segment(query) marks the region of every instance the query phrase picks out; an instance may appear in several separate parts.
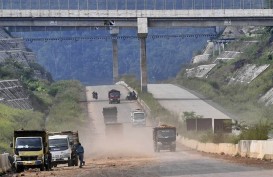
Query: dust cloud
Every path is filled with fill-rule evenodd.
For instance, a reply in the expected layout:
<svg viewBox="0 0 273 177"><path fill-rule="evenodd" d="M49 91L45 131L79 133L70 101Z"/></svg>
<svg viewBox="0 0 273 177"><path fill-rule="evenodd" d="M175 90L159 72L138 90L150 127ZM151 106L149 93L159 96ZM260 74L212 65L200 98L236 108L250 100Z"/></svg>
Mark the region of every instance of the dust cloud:
<svg viewBox="0 0 273 177"><path fill-rule="evenodd" d="M82 137L83 141L86 151L85 150L86 157L97 158L102 157L100 158L107 157L138 157L153 156L153 150L152 129L149 127L133 127L127 124L122 124L122 133L120 130L116 131L117 130L112 130L106 133L104 124L102 127L96 127L95 131L96 130L103 130L98 132L94 132L83 135L85 137Z"/></svg>
<svg viewBox="0 0 273 177"><path fill-rule="evenodd" d="M127 102L122 99L121 104L109 105L106 96L105 98L101 96L99 100L94 101L89 93L87 95L87 100L91 100L88 105L88 111L89 115L90 123L85 131L80 132L80 138L83 145L85 149L85 157L93 159L96 158L135 157L149 157L154 156L153 147L152 131L152 127L133 127L130 122L130 111L135 108L139 106L136 102ZM111 106L116 106L118 110L118 123L123 126L114 127L114 125L107 126L104 124L104 120L102 112L103 107L108 107ZM102 93L107 92L105 91L110 89L102 87L95 90L99 92L99 95L103 95ZM87 89L90 94L93 90L89 87ZM126 95L124 90L122 95ZM119 90L123 90L119 88Z"/></svg>

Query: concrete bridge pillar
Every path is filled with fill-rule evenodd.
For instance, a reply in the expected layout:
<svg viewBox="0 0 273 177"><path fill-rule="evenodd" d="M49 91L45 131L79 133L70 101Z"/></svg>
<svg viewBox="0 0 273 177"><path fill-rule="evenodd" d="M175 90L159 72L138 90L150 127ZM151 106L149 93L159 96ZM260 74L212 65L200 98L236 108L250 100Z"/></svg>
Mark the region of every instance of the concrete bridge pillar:
<svg viewBox="0 0 273 177"><path fill-rule="evenodd" d="M215 54L215 42L213 40L213 48L212 55L214 58Z"/></svg>
<svg viewBox="0 0 273 177"><path fill-rule="evenodd" d="M117 37L119 32L119 28L117 27L111 27L110 29L110 33L112 37L112 46L113 52L112 50L113 54L112 52L113 60L113 83L116 83L117 82L119 77L118 70L118 44Z"/></svg>
<svg viewBox="0 0 273 177"><path fill-rule="evenodd" d="M147 62L146 45L146 40L148 33L148 22L147 18L138 18L137 23L138 21L138 35L140 42L140 59L141 83L141 91L143 92L147 92L147 85L148 81L147 70Z"/></svg>
<svg viewBox="0 0 273 177"><path fill-rule="evenodd" d="M221 46L220 42L217 43L218 47L219 55L221 54Z"/></svg>

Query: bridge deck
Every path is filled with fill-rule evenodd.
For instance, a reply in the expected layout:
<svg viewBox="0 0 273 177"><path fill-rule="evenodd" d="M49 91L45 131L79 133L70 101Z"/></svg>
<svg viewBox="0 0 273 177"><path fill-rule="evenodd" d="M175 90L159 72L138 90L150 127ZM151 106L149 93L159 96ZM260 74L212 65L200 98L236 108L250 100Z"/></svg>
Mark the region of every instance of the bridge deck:
<svg viewBox="0 0 273 177"><path fill-rule="evenodd" d="M73 17L78 18L230 18L247 17L245 18L253 17L257 18L262 17L273 17L273 9L220 9L212 10L208 9L196 10L5 10L1 9L0 12L0 17L30 17L34 18L41 17L47 18L48 17L73 18Z"/></svg>

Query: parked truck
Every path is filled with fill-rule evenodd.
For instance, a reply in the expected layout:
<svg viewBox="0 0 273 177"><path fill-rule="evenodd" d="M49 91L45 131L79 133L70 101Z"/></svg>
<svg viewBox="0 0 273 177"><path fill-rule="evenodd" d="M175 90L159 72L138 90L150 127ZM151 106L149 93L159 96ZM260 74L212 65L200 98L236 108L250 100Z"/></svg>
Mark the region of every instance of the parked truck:
<svg viewBox="0 0 273 177"><path fill-rule="evenodd" d="M177 151L176 150L176 127L171 126L167 125L160 125L160 126L153 128L153 132L154 150L156 152L160 152L160 150L169 150L173 152Z"/></svg>
<svg viewBox="0 0 273 177"><path fill-rule="evenodd" d="M120 103L120 91L113 89L109 91L108 94L109 104L116 103Z"/></svg>
<svg viewBox="0 0 273 177"><path fill-rule="evenodd" d="M78 166L79 159L78 158L76 150L77 146L79 142L79 136L78 131L62 131L60 132L50 132L49 141L50 146L50 150L52 154L52 166L57 167L58 164L68 164L68 166Z"/></svg>
<svg viewBox="0 0 273 177"><path fill-rule="evenodd" d="M117 107L104 107L102 113L103 111L104 122L105 124L109 123L113 123L117 122L117 116L118 110L117 112Z"/></svg>
<svg viewBox="0 0 273 177"><path fill-rule="evenodd" d="M146 126L146 117L145 112L141 109L136 109L132 111L131 112L131 122L132 126Z"/></svg>
<svg viewBox="0 0 273 177"><path fill-rule="evenodd" d="M12 141L11 146L13 149L14 154L14 158L13 167L15 168L16 172L20 172L24 170L24 169L33 168L38 168L42 171L51 169L51 154L49 150L48 136L48 132L45 130L16 130L15 132L14 130L13 143Z"/></svg>
<svg viewBox="0 0 273 177"><path fill-rule="evenodd" d="M121 123L115 122L111 122L113 123L106 123L105 126L105 134L106 136L111 138L113 141L113 139L117 139L122 138L123 134L123 124Z"/></svg>

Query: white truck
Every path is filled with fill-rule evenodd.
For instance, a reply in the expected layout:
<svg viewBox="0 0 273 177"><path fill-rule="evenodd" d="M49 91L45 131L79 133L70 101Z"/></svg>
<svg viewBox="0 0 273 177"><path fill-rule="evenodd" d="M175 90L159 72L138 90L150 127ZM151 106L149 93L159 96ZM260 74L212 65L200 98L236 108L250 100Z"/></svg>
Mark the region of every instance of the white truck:
<svg viewBox="0 0 273 177"><path fill-rule="evenodd" d="M132 111L131 112L131 122L132 126L136 127L137 126L146 126L146 115L144 111L140 109L136 109Z"/></svg>
<svg viewBox="0 0 273 177"><path fill-rule="evenodd" d="M53 135L49 136L49 148L52 155L52 165L53 167L57 167L58 164L68 164L68 166L72 166L73 162L72 161L71 155L72 151L70 143L69 136L67 135Z"/></svg>

